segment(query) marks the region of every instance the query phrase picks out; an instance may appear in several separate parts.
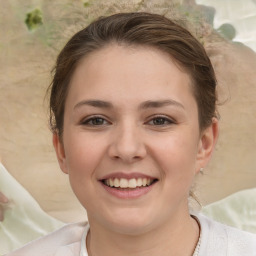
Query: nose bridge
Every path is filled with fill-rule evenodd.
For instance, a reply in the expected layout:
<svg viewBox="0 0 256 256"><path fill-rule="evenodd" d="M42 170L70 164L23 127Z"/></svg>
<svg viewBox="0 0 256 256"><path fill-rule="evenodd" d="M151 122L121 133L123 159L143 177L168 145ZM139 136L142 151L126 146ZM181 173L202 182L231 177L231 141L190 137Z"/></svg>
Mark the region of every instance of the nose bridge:
<svg viewBox="0 0 256 256"><path fill-rule="evenodd" d="M141 127L134 121L130 120L126 120L121 123L122 124L117 125L113 135L112 142L110 148L110 153L111 157L117 158L127 162L130 162L135 160L142 159L146 154L146 150L141 131Z"/></svg>

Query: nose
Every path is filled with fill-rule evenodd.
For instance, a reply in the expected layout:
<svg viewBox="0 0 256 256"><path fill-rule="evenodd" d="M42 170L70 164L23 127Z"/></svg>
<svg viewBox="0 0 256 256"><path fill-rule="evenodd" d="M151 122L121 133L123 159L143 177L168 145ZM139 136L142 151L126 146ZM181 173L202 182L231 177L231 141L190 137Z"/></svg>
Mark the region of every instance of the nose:
<svg viewBox="0 0 256 256"><path fill-rule="evenodd" d="M122 126L117 128L113 133L114 133L111 139L111 143L109 149L109 156L113 159L117 159L121 160L126 163L132 163L139 160L143 159L146 155L147 153L145 144L143 140L143 137L140 131L140 128L135 125L124 125Z"/></svg>

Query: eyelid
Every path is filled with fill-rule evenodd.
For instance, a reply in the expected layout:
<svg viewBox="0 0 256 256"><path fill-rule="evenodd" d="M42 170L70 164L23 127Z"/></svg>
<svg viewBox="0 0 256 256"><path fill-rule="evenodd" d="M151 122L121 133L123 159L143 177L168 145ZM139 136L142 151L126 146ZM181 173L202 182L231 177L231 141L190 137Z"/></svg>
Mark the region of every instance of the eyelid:
<svg viewBox="0 0 256 256"><path fill-rule="evenodd" d="M177 123L175 119L163 114L156 114L151 116L150 116L146 122L144 123L148 124L149 122L154 120L155 119L160 118L164 119L169 122L168 124L158 125L161 126L165 126L175 124ZM155 126L157 126L156 124Z"/></svg>
<svg viewBox="0 0 256 256"><path fill-rule="evenodd" d="M88 116L84 118L80 121L81 126L82 125L95 126L105 126L111 124L111 123L108 119L108 118L104 116L99 114L100 115L95 114L93 115ZM88 122L94 119L98 119L96 118L103 119L106 123L107 121L107 124L97 125L89 124Z"/></svg>

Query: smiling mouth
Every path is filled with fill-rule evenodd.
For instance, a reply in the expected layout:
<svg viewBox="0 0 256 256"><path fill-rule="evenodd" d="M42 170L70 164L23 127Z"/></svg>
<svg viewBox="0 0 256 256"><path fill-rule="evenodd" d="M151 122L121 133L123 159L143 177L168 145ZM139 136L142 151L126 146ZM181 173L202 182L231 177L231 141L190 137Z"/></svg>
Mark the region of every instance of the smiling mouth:
<svg viewBox="0 0 256 256"><path fill-rule="evenodd" d="M136 189L141 188L148 187L152 185L158 181L158 179L142 178L134 178L130 179L120 178L108 178L110 179L105 179L101 180L102 183L108 187L117 189L121 190L132 189Z"/></svg>

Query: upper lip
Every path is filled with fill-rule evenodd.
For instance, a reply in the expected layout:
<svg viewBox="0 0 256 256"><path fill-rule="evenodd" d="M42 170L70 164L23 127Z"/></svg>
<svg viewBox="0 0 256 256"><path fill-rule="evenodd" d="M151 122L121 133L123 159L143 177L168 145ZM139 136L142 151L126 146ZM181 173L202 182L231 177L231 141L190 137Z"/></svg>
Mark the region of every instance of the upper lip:
<svg viewBox="0 0 256 256"><path fill-rule="evenodd" d="M115 178L122 179L120 178L129 179L127 180L131 179L136 178L134 179L143 178L148 178L153 180L158 178L154 177L152 177L152 176L140 173L126 173L120 172L116 172L114 173L113 173L106 175L99 179L100 180L113 179Z"/></svg>

